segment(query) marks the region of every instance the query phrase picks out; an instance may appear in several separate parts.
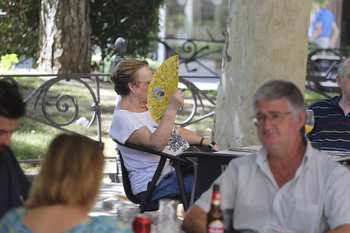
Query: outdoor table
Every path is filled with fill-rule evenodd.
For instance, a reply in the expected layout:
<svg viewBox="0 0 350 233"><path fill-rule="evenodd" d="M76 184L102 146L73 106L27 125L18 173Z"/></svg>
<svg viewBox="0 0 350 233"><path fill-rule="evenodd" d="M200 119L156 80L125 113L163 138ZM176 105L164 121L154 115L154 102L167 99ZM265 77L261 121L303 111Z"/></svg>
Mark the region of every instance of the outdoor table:
<svg viewBox="0 0 350 233"><path fill-rule="evenodd" d="M197 164L197 182L196 180L197 188L197 194L200 195L210 187L213 182L226 168L228 164L232 159L243 156L249 155L255 151L257 151L253 148L248 149L250 150L245 149L245 150L240 149L240 151L228 151L230 150L216 152L212 153L203 153L198 157Z"/></svg>
<svg viewBox="0 0 350 233"><path fill-rule="evenodd" d="M321 150L322 153L329 157L333 160L341 163L345 165L350 165L350 152L342 151L335 151L325 150Z"/></svg>
<svg viewBox="0 0 350 233"><path fill-rule="evenodd" d="M342 151L335 151L325 150L321 150L321 153L335 161L339 162L343 164L344 162L348 164L350 164L350 152ZM239 148L234 148L222 151L219 152L221 153L235 155L248 155L254 153L262 147L259 145L254 145L252 146L245 147Z"/></svg>
<svg viewBox="0 0 350 233"><path fill-rule="evenodd" d="M200 196L203 192L207 190L215 180L226 168L229 162L233 159L244 156L249 156L257 151L262 147L259 145L253 145L248 147L236 148L230 148L230 149L212 153L203 153L198 157L197 166L197 176L196 180L197 194ZM346 165L350 164L350 152L332 151L320 151L323 155L328 157L332 160L336 161L342 164Z"/></svg>

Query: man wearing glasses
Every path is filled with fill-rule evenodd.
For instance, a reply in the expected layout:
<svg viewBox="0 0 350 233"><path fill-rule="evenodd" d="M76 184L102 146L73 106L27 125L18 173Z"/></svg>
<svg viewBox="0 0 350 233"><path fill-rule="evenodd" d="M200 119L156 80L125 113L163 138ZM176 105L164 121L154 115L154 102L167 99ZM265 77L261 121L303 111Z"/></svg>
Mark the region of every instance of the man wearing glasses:
<svg viewBox="0 0 350 233"><path fill-rule="evenodd" d="M221 198L221 209L225 212L233 209L233 215L224 221L226 222L232 221L231 228L239 232L312 232L316 233L325 232L350 232L350 186L348 182L350 178L350 171L336 162L332 161L311 146L304 133L304 125L306 116L303 96L297 87L292 83L283 81L269 81L261 86L255 93L253 97L253 104L255 112L254 122L257 126L258 135L263 147L255 154L232 160L223 174L214 183L220 184ZM186 214L182 227L187 232L206 232L206 214L209 210L212 191L212 187L199 198L195 204Z"/></svg>

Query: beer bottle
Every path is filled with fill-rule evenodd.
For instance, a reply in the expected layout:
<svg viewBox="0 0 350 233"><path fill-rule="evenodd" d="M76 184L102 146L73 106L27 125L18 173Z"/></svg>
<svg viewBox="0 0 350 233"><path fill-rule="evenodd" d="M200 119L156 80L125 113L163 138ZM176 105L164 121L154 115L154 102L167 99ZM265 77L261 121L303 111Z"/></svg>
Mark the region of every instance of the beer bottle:
<svg viewBox="0 0 350 233"><path fill-rule="evenodd" d="M213 187L212 199L211 208L207 215L207 233L224 233L224 229L223 214L220 208L220 204L221 200L219 186L218 184L214 184Z"/></svg>

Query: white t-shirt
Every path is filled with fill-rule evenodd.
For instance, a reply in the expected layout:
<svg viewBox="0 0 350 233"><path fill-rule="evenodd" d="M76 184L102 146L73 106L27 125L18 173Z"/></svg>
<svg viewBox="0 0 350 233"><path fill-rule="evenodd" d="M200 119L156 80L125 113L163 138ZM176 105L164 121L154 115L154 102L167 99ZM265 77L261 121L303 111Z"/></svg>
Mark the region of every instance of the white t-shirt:
<svg viewBox="0 0 350 233"><path fill-rule="evenodd" d="M255 154L231 160L226 170L214 182L220 184L221 198L221 206L222 210L234 209L233 218L233 223L235 230L245 232L303 232L316 233L325 232L344 224L350 224L350 173L349 169L330 159L315 149L308 143L304 158L296 173L294 178L279 188L269 167L266 148L262 148ZM194 203L207 212L209 212L212 186Z"/></svg>
<svg viewBox="0 0 350 233"><path fill-rule="evenodd" d="M155 172L159 162L160 156L144 152L118 145L118 148L121 152L123 156L125 166L129 174L129 179L131 183L132 190L134 195L147 190L147 184L152 178ZM157 129L158 125L152 118L149 111L138 113L130 112L125 110L121 110L117 107L114 112L110 132L110 137L117 140L122 143L125 143L132 133L145 125L152 133ZM185 150L190 146L185 139L179 135L179 129L174 125L173 131L168 143L163 152L174 155L176 155ZM169 161L168 159L161 174L160 179L173 170L172 166L169 165Z"/></svg>

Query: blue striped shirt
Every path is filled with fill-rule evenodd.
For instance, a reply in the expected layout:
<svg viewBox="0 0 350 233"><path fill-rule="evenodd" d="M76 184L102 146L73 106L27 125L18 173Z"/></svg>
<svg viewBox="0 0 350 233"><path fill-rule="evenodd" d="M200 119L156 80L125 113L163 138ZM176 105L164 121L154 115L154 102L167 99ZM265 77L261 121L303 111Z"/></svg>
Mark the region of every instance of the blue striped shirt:
<svg viewBox="0 0 350 233"><path fill-rule="evenodd" d="M308 108L314 111L315 122L315 126L312 131L308 134L309 140L317 142L321 142L322 146L321 147L322 150L329 150L350 151L350 118L349 114L345 115L343 110L339 105L339 101L341 98L341 96L337 96L332 99L317 101Z"/></svg>

